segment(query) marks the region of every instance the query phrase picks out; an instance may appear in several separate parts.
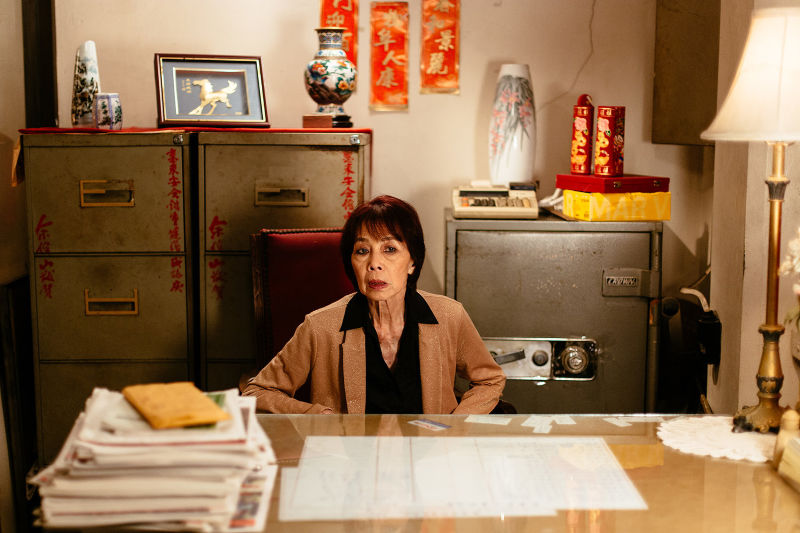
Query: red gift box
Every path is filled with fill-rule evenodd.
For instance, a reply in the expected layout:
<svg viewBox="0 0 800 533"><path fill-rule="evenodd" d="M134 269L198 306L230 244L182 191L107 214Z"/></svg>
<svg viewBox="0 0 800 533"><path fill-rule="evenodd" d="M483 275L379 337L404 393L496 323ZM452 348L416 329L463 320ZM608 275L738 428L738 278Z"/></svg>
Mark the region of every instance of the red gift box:
<svg viewBox="0 0 800 533"><path fill-rule="evenodd" d="M610 177L590 175L564 174L557 174L556 179L556 188L585 192L615 193L642 192L646 193L657 192L668 192L670 178L663 177L629 174L621 176Z"/></svg>

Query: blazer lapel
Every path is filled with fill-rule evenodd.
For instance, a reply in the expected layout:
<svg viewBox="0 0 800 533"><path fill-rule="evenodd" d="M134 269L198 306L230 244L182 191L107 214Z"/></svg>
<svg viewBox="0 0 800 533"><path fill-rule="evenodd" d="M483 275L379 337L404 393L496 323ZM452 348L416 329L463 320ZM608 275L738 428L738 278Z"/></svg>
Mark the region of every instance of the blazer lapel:
<svg viewBox="0 0 800 533"><path fill-rule="evenodd" d="M342 346L342 365L344 393L344 397L346 404L346 412L352 414L361 414L365 413L366 393L366 369L365 338L363 329L358 328L345 331Z"/></svg>
<svg viewBox="0 0 800 533"><path fill-rule="evenodd" d="M437 332L438 324L419 324L419 350L423 413L442 413L442 392L441 387L443 370L440 344Z"/></svg>

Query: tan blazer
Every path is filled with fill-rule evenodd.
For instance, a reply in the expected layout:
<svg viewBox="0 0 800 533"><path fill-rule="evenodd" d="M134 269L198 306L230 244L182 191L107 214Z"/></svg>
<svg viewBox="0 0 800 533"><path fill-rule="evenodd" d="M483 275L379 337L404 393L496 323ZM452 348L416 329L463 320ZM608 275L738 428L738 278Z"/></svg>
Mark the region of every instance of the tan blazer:
<svg viewBox="0 0 800 533"><path fill-rule="evenodd" d="M309 314L286 345L246 386L242 394L256 396L258 410L276 413L320 413L327 407L338 413L364 413L366 400L366 369L365 336L362 328L340 331L346 307L353 294ZM429 305L439 324L419 324L419 350L423 412L430 414L463 413L489 413L497 403L505 383L505 375L489 354L471 320L460 303L444 296L418 291ZM453 389L456 371L472 384L458 404ZM297 400L292 397L309 376L311 380L311 404Z"/></svg>

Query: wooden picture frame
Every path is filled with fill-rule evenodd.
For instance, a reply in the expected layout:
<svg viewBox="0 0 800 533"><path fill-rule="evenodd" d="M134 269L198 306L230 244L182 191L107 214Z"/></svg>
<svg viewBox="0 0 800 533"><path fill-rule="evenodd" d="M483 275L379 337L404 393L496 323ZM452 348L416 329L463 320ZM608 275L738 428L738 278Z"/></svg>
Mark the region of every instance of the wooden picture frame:
<svg viewBox="0 0 800 533"><path fill-rule="evenodd" d="M159 127L180 126L269 127L261 66L261 58L257 56L218 56L210 55L166 54L156 53L155 58L155 73L158 113L158 123Z"/></svg>

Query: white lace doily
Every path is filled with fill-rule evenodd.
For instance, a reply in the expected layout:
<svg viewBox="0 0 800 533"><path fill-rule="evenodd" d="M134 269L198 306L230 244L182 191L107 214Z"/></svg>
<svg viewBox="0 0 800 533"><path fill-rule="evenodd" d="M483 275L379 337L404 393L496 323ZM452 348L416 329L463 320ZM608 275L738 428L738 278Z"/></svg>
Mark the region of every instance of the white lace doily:
<svg viewBox="0 0 800 533"><path fill-rule="evenodd" d="M701 416L697 417L683 417L670 420L660 424L656 433L665 445L683 452L692 454L756 462L763 462L771 460L777 435L754 432L733 433L732 417L720 416Z"/></svg>

